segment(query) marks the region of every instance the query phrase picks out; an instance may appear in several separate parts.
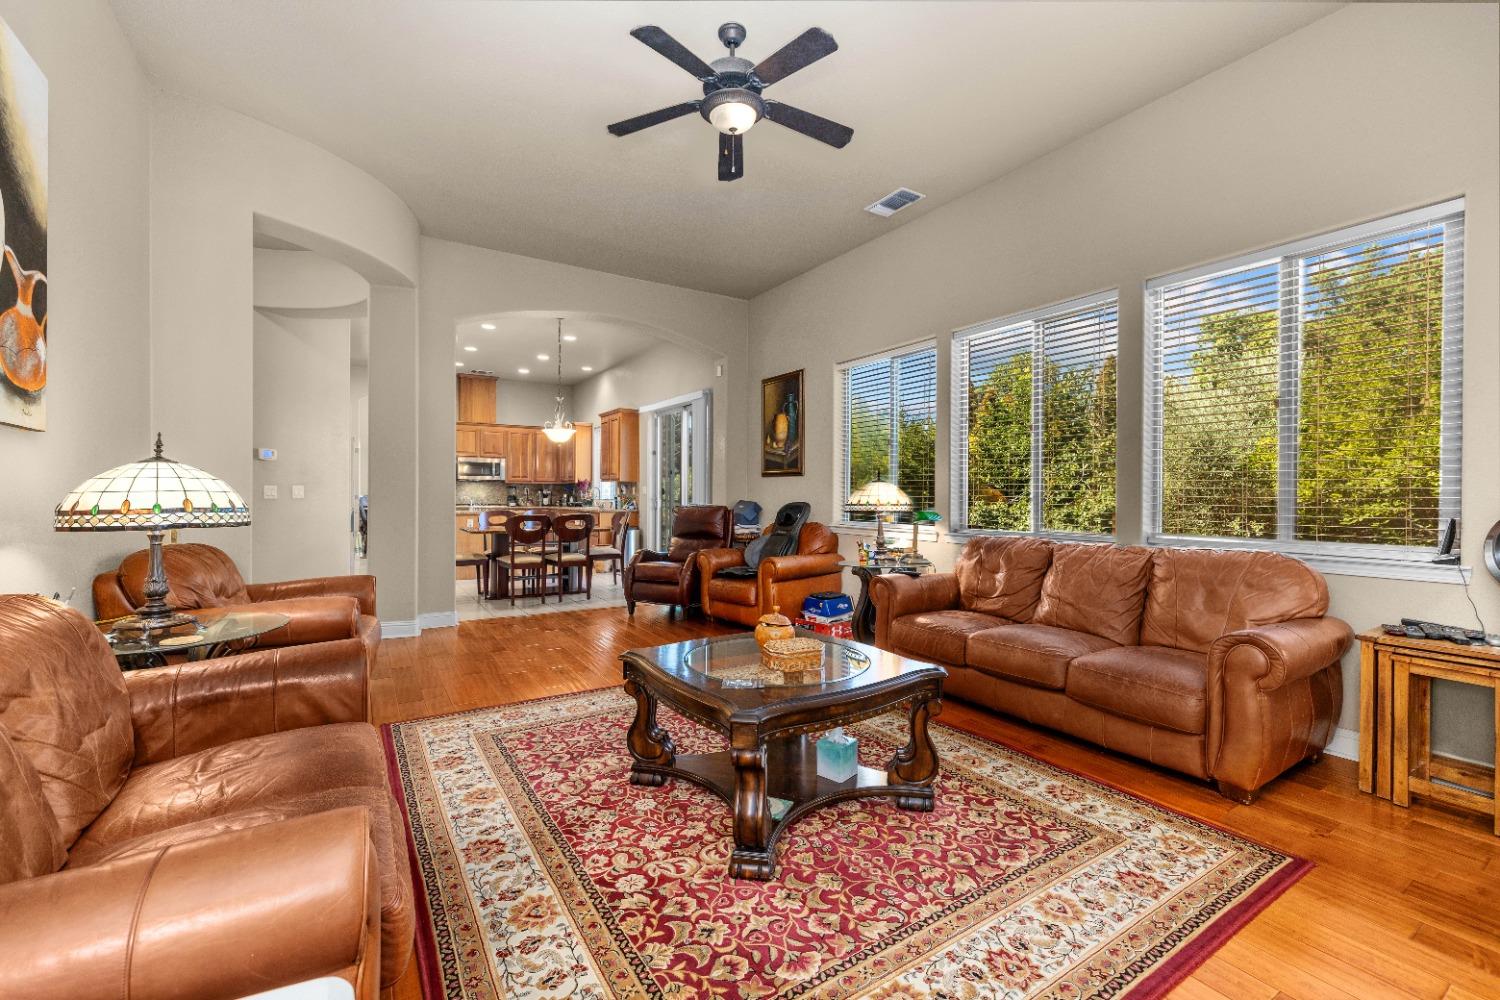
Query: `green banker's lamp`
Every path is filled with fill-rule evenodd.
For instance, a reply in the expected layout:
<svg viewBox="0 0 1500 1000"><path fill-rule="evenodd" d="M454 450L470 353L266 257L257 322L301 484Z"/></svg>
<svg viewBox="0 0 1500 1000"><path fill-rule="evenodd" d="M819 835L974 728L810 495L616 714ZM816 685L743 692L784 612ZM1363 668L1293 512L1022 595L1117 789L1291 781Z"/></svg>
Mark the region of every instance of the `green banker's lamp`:
<svg viewBox="0 0 1500 1000"><path fill-rule="evenodd" d="M925 564L929 562L918 552L918 538L920 526L924 524L934 524L941 521L941 515L932 510L914 510L912 516L912 523L913 529L911 550L901 558L901 563L912 564Z"/></svg>

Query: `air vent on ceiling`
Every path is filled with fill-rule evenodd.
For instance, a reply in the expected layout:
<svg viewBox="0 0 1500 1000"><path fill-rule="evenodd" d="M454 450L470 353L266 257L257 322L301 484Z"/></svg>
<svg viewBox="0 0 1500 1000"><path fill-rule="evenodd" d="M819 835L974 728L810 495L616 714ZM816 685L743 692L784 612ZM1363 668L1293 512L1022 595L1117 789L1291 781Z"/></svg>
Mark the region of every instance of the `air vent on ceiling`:
<svg viewBox="0 0 1500 1000"><path fill-rule="evenodd" d="M903 187L897 189L885 197L866 207L866 211L881 217L887 217L925 197L925 195Z"/></svg>
<svg viewBox="0 0 1500 1000"><path fill-rule="evenodd" d="M466 373L475 375L488 376L495 376L495 371L472 367L467 369Z"/></svg>

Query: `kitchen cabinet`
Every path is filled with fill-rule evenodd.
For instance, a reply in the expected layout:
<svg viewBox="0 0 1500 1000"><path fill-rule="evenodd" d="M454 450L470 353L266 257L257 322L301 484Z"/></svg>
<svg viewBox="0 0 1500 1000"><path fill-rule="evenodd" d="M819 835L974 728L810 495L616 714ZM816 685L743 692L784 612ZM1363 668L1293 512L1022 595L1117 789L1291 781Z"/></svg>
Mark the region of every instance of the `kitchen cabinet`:
<svg viewBox="0 0 1500 1000"><path fill-rule="evenodd" d="M536 433L536 461L534 471L534 481L540 483L560 483L560 451L559 446L546 437L539 429Z"/></svg>
<svg viewBox="0 0 1500 1000"><path fill-rule="evenodd" d="M601 437L599 479L603 481L612 481L634 483L639 479L639 414L638 410L621 408L600 414L600 433Z"/></svg>
<svg viewBox="0 0 1500 1000"><path fill-rule="evenodd" d="M540 481L536 478L537 446L540 431L534 427L512 427L505 428L506 434L507 483L532 483Z"/></svg>
<svg viewBox="0 0 1500 1000"><path fill-rule="evenodd" d="M493 377L461 373L457 375L457 420L461 423L475 423L494 424L497 411L497 379Z"/></svg>
<svg viewBox="0 0 1500 1000"><path fill-rule="evenodd" d="M593 429L590 423L575 422L576 433L572 443L573 455L572 482L590 481L593 479Z"/></svg>
<svg viewBox="0 0 1500 1000"><path fill-rule="evenodd" d="M458 557L483 554L487 549L489 541L487 536L466 533L462 529L466 527L478 527L479 513L470 511L456 514L456 534L455 551ZM473 566L456 568L455 579L472 581L476 572Z"/></svg>
<svg viewBox="0 0 1500 1000"><path fill-rule="evenodd" d="M472 425L466 425L461 423L456 426L456 441L455 450L457 456L475 456L479 454L478 435L478 428Z"/></svg>
<svg viewBox="0 0 1500 1000"><path fill-rule="evenodd" d="M508 433L502 426L487 426L479 428L478 435L479 454L483 457L504 458L508 456Z"/></svg>

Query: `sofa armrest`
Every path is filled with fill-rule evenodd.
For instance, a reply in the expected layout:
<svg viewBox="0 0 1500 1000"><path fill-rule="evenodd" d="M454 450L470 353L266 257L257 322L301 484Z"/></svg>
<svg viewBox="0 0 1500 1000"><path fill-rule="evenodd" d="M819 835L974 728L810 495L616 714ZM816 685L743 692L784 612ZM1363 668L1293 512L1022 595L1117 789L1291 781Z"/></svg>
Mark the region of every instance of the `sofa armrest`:
<svg viewBox="0 0 1500 1000"><path fill-rule="evenodd" d="M247 585L246 592L254 603L309 597L351 597L356 600L360 615L376 615L376 578L372 575L349 575Z"/></svg>
<svg viewBox="0 0 1500 1000"><path fill-rule="evenodd" d="M51 875L0 885L0 956L0 996L45 1000L84 997L239 997L320 977L336 976L352 983L359 997L374 997L378 991L379 923L378 873L364 808L345 808L225 833Z"/></svg>
<svg viewBox="0 0 1500 1000"><path fill-rule="evenodd" d="M875 608L875 645L884 649L891 649L888 639L890 626L899 617L931 611L955 609L960 606L959 588L956 574L930 574L914 577L899 574L877 575L870 580L868 596Z"/></svg>
<svg viewBox="0 0 1500 1000"><path fill-rule="evenodd" d="M130 699L137 766L259 735L331 723L366 722L370 718L368 673L365 642L357 637L331 642L258 650L220 658L127 672L124 676Z"/></svg>
<svg viewBox="0 0 1500 1000"><path fill-rule="evenodd" d="M361 615L358 604L353 597L330 595L272 600L197 610L191 613L201 622L208 622L229 613L243 612L284 614L289 620L286 625L258 636L253 643L253 648L269 648L317 643L361 636L361 622L368 619Z"/></svg>
<svg viewBox="0 0 1500 1000"><path fill-rule="evenodd" d="M745 564L744 550L740 549L728 548L703 549L697 555L699 569L705 582L724 569Z"/></svg>
<svg viewBox="0 0 1500 1000"><path fill-rule="evenodd" d="M630 563L633 565L638 562L665 562L669 561L667 553L654 550L641 549L637 551Z"/></svg>
<svg viewBox="0 0 1500 1000"><path fill-rule="evenodd" d="M842 556L834 553L777 556L764 559L758 568L760 578L771 582L806 578L838 572Z"/></svg>
<svg viewBox="0 0 1500 1000"><path fill-rule="evenodd" d="M1339 660L1352 643L1352 631L1349 625L1336 617L1301 619L1244 629L1221 636L1210 648L1210 661L1220 667L1226 679L1247 679L1263 691L1274 690L1294 681L1310 677Z"/></svg>

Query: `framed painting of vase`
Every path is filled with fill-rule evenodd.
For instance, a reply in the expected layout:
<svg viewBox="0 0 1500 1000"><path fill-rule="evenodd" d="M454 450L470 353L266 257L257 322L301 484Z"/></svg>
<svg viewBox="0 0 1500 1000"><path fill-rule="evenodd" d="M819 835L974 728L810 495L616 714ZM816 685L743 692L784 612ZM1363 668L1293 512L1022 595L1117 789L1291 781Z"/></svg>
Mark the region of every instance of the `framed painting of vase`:
<svg viewBox="0 0 1500 1000"><path fill-rule="evenodd" d="M47 218L48 95L46 78L7 24L0 19L0 248L0 397L0 423L41 431L46 428L46 388L48 383Z"/></svg>
<svg viewBox="0 0 1500 1000"><path fill-rule="evenodd" d="M767 476L804 475L803 392L803 369L768 378L762 380L762 453L761 474Z"/></svg>

